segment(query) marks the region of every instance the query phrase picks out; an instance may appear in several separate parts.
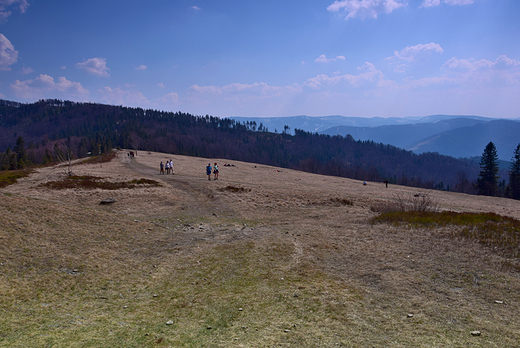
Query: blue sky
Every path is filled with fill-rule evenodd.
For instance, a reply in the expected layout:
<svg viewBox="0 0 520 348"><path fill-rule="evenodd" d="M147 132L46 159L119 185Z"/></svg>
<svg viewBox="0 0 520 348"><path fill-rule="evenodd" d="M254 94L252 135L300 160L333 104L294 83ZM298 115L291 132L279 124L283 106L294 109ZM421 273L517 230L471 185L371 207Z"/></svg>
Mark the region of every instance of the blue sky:
<svg viewBox="0 0 520 348"><path fill-rule="evenodd" d="M139 1L101 0L0 0L0 98L22 102L30 102L47 98L95 102L224 117L249 116L337 115L367 117L397 117L439 114L460 114L507 118L520 118L520 0L264 0L260 1L160 0Z"/></svg>

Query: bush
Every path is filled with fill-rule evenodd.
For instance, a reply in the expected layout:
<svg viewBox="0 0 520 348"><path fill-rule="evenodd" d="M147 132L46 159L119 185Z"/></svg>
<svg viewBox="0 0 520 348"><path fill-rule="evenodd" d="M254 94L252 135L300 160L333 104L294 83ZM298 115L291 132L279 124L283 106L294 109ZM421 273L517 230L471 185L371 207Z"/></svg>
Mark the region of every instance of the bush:
<svg viewBox="0 0 520 348"><path fill-rule="evenodd" d="M384 202L377 203L371 206L370 208L372 212L386 213L402 211L403 212L435 212L439 210L438 204L431 195L427 194L419 194L409 197L402 195L397 194L393 196L392 200Z"/></svg>

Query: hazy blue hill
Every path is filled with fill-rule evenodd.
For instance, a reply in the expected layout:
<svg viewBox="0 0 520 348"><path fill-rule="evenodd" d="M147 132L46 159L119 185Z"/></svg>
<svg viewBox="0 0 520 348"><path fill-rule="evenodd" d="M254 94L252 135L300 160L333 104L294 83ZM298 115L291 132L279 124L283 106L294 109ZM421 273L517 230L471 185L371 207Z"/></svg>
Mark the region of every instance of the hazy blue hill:
<svg viewBox="0 0 520 348"><path fill-rule="evenodd" d="M446 119L443 117L450 117L442 115L442 119L434 116L430 116L417 121L426 123L420 123L397 125L392 125L373 127L362 127L340 126L334 127L323 131L324 134L345 136L349 133L355 140L371 140L377 143L389 144L403 148L408 149L418 142L423 139L440 133L459 128L471 126L485 122L483 119L473 118L462 118Z"/></svg>
<svg viewBox="0 0 520 348"><path fill-rule="evenodd" d="M513 151L520 142L520 122L513 120L496 120L488 122L477 124L470 126L449 130L426 138L418 141L415 144L408 148L416 153L435 152L455 157L466 157L481 156L486 145L491 141L496 145L499 157L503 160L510 161L513 155Z"/></svg>
<svg viewBox="0 0 520 348"><path fill-rule="evenodd" d="M339 126L362 127L372 127L424 123L443 121L460 118L468 118L480 120L489 120L491 119L475 116L438 115L402 117L392 117L388 118L378 117L367 118L361 117L348 117L335 115L331 116L315 117L300 115L301 116L281 117L229 117L232 119L242 123L247 122L256 122L257 126L261 124L272 132L276 131L280 134L286 125L290 127L290 132L293 133L295 128L309 132L314 132L325 133L328 129ZM343 135L347 134L336 133Z"/></svg>

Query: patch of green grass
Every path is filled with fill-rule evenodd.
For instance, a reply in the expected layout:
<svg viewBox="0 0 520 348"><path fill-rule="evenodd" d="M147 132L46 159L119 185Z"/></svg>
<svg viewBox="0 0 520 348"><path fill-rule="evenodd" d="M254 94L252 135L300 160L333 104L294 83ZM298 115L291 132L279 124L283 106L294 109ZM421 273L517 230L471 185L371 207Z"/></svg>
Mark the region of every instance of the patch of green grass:
<svg viewBox="0 0 520 348"><path fill-rule="evenodd" d="M33 171L33 169L21 169L23 170L18 170L0 171L0 188L2 188L16 183L18 179L29 176Z"/></svg>
<svg viewBox="0 0 520 348"><path fill-rule="evenodd" d="M384 213L372 219L373 222L381 222L390 223L396 225L407 224L416 227L431 227L458 226L462 228L450 229L452 237L462 237L471 239L489 247L499 249L516 258L520 257L520 221L512 218L492 213L460 213L447 211L441 212L395 211Z"/></svg>
<svg viewBox="0 0 520 348"><path fill-rule="evenodd" d="M81 189L94 189L98 188L106 190L114 190L126 188L132 189L140 186L153 187L162 186L159 182L152 180L142 178L137 180L137 179L127 182L115 182L103 181L105 178L85 175L86 176L81 176L71 175L73 176L68 176L64 179L60 181L50 181L39 186L57 190L62 189L80 188Z"/></svg>

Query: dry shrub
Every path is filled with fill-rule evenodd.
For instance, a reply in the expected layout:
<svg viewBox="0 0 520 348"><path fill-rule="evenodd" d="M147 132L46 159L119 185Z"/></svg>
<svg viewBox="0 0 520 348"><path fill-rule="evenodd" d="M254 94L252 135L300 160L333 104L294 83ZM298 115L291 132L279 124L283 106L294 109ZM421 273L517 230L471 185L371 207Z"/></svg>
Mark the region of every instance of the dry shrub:
<svg viewBox="0 0 520 348"><path fill-rule="evenodd" d="M250 192L251 190L252 189L242 187L238 187L227 185L229 186L227 186L223 188L219 188L220 191L228 191L237 193L238 192Z"/></svg>
<svg viewBox="0 0 520 348"><path fill-rule="evenodd" d="M376 212L382 213L399 212L435 212L439 210L438 204L432 196L428 194L421 194L410 196L406 196L398 194L393 196L392 200L384 202L381 202L374 204L370 207L371 211Z"/></svg>

